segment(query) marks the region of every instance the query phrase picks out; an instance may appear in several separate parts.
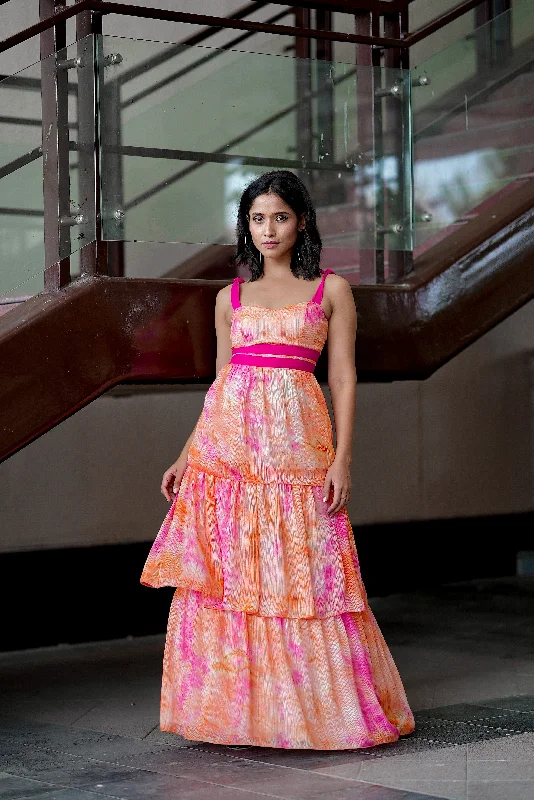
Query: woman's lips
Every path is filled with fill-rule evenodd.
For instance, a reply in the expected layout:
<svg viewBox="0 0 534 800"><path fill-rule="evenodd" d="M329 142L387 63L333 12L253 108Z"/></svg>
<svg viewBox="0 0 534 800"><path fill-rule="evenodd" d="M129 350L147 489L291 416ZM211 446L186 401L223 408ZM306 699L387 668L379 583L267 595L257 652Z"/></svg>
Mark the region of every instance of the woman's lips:
<svg viewBox="0 0 534 800"><path fill-rule="evenodd" d="M262 246L270 249L278 246L279 243L277 242L264 242Z"/></svg>

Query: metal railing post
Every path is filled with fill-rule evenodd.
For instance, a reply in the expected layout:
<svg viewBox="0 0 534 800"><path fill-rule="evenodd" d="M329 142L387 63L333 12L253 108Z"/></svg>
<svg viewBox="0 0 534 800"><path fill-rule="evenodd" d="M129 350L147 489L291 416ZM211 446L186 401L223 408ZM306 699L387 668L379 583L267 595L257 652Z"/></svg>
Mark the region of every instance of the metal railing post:
<svg viewBox="0 0 534 800"><path fill-rule="evenodd" d="M380 128L376 129L375 92L376 73L380 71L380 49L357 43L355 49L355 62L357 67L356 84L356 125L358 146L363 152L376 151L377 138ZM359 241L359 263L360 281L366 283L380 282L383 278L383 251L377 249L378 241ZM371 163L371 175L367 174L367 164L360 167L360 187L357 194L358 208L358 226L362 229L369 217L363 186L363 180L376 180L375 170L376 152ZM368 11L363 11L355 15L355 31L357 35L372 36L379 30L379 18ZM374 213L380 216L379 193L375 187L376 208ZM375 216L374 230L379 226ZM361 113L367 107L368 113ZM367 233L362 233L361 237L366 237Z"/></svg>
<svg viewBox="0 0 534 800"><path fill-rule="evenodd" d="M384 125L393 149L391 156L395 165L396 181L396 189L392 192L385 188L384 193L385 197L386 227L390 232L387 238L397 236L402 249L388 249L388 282L400 279L413 270L413 251L404 249L406 238L410 238L412 222L410 195L412 187L407 182L407 171L405 167L406 150L405 146L406 126L404 122L404 103L409 101L409 86L403 81L401 71L409 68L407 50L389 49L384 53L384 66L391 69L392 75L386 74L386 81L391 84L393 76L398 69L398 84L401 88L401 97L391 94L385 100ZM404 12L384 16L384 26L385 34L401 38L408 30L408 8Z"/></svg>
<svg viewBox="0 0 534 800"><path fill-rule="evenodd" d="M58 68L58 62L65 59L66 37L66 23L62 22L43 31L40 36L42 124L44 227L44 246L45 256L44 289L55 290L70 283L70 227L66 222L70 216L69 142L68 113L68 70ZM61 4L61 0L39 0L40 20L51 18Z"/></svg>
<svg viewBox="0 0 534 800"><path fill-rule="evenodd" d="M313 124L311 95L312 91L311 74L311 39L295 36L295 72L296 90L295 95L297 107L295 116L296 128L296 156L303 164L303 168L299 171L299 176L311 189L313 185L313 174L308 171L306 164L313 160L313 145L312 138ZM311 13L309 9L298 7L295 11L295 26L301 28L310 28Z"/></svg>
<svg viewBox="0 0 534 800"><path fill-rule="evenodd" d="M334 93L333 76L331 63L333 59L333 43L325 40L317 40L316 48L317 102L317 145L318 161L325 163L333 163L335 142L334 133ZM339 186L341 190L341 185L330 181L322 182L318 183L315 195L319 204L329 205L343 202L344 198L339 192L334 190ZM315 13L317 30L332 30L332 13L323 9L317 9Z"/></svg>
<svg viewBox="0 0 534 800"><path fill-rule="evenodd" d="M78 86L78 119L80 134L85 136L85 141L79 152L79 166L80 196L94 216L94 240L83 247L80 254L82 275L108 274L108 256L106 243L102 240L100 138L101 53L102 15L91 11L82 11L76 18L76 35L81 47L82 40L87 41L87 37L91 37L92 45L87 51L87 60L93 61L80 71ZM74 0L78 4L82 0Z"/></svg>

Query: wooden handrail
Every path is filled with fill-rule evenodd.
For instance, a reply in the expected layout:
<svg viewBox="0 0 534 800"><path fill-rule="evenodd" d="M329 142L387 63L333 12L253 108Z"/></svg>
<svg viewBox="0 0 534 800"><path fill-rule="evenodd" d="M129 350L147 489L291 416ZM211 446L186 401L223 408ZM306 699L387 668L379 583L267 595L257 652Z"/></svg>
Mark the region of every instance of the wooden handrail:
<svg viewBox="0 0 534 800"><path fill-rule="evenodd" d="M441 16L433 20L429 23L410 33L404 37L404 47L410 47L431 35L476 7L481 4L482 0L465 0L460 5L446 12Z"/></svg>
<svg viewBox="0 0 534 800"><path fill-rule="evenodd" d="M86 11L92 11L104 14L113 14L212 27L244 30L255 32L367 45L388 48L408 48L426 38L479 5L484 0L467 0L421 28L408 34L402 38L377 37L271 24L238 19L234 17L220 17L139 6L134 6L103 0L83 0L75 5L64 9L50 17L23 30L0 42L0 54L60 23ZM405 10L412 0L392 0L386 3L379 0L347 0L343 2L336 0L297 0L292 6L306 8L323 8L350 13L361 11L374 11L379 14L395 14ZM278 4L287 5L280 0L270 0Z"/></svg>
<svg viewBox="0 0 534 800"><path fill-rule="evenodd" d="M83 12L97 12L103 14L113 14L165 21L250 31L261 33L269 33L294 37L325 40L390 48L406 46L402 40L383 37L373 37L369 36L270 24L215 16L129 5L101 0L82 0L74 6L64 9L48 18L0 42L0 53L5 52L15 46Z"/></svg>
<svg viewBox="0 0 534 800"><path fill-rule="evenodd" d="M353 14L364 11L370 12L381 15L397 13L405 10L408 4L414 0L298 0L292 4L299 8L310 9L323 9L327 11ZM282 0L270 0L275 4L287 4Z"/></svg>

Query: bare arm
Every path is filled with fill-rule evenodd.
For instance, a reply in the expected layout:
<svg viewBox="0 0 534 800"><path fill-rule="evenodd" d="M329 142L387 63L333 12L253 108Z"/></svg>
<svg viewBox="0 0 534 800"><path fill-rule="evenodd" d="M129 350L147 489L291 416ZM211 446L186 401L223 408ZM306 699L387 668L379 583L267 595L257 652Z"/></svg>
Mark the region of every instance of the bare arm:
<svg viewBox="0 0 534 800"><path fill-rule="evenodd" d="M230 336L231 314L230 286L227 286L218 292L216 297L215 312L215 325L217 340L216 375L218 375L220 369L230 361L231 357L231 345ZM193 431L186 442L183 448L178 460L185 460L196 429L196 424Z"/></svg>
<svg viewBox="0 0 534 800"><path fill-rule="evenodd" d="M331 280L328 290L328 298L333 306L329 322L328 341L328 383L331 395L334 415L336 436L336 455L325 481L325 493L328 500L328 493L332 485L334 491L333 503L328 510L333 514L349 501L351 484L350 469L356 405L356 391L357 379L355 363L355 346L357 323L356 308L350 284L340 276L336 276L336 280Z"/></svg>
<svg viewBox="0 0 534 800"><path fill-rule="evenodd" d="M230 337L231 315L232 311L230 295L231 286L226 286L217 293L215 309L215 324L217 339L216 375L222 367L231 360L231 344ZM188 453L198 424L198 419L194 428L184 445L178 458L164 474L161 483L161 491L168 501L172 500L171 491L177 492L186 466Z"/></svg>

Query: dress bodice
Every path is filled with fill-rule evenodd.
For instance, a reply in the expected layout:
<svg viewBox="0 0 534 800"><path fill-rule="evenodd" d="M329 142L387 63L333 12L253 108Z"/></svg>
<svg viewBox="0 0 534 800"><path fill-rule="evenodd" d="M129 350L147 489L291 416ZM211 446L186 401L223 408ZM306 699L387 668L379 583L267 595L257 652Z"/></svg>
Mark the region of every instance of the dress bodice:
<svg viewBox="0 0 534 800"><path fill-rule="evenodd" d="M265 343L300 346L321 352L326 341L328 330L328 322L321 305L326 275L333 270L328 269L323 271L322 280L311 301L289 305L278 309L272 309L256 306L243 306L239 299L239 284L245 280L237 276L232 286L232 299L233 313L231 329L231 344L233 348Z"/></svg>

